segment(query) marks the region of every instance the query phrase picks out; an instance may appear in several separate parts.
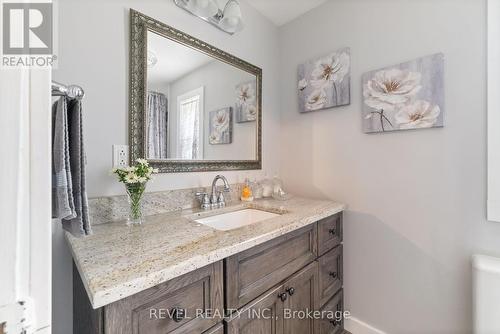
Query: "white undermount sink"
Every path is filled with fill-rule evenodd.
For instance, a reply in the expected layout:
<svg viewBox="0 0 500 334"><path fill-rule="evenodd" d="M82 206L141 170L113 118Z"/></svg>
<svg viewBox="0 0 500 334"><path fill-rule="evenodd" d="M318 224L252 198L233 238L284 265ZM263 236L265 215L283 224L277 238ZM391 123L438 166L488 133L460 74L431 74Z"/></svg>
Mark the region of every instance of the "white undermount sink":
<svg viewBox="0 0 500 334"><path fill-rule="evenodd" d="M279 214L269 212L255 209L244 209L242 210L211 216L205 218L195 219L196 222L213 228L219 230L226 231L234 229L259 222L268 219L280 216Z"/></svg>

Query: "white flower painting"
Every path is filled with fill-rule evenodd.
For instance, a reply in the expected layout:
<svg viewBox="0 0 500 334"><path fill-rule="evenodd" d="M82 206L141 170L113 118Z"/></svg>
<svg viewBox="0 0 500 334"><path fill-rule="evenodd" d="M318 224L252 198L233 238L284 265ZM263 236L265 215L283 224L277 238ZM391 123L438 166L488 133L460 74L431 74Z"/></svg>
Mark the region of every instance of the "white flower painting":
<svg viewBox="0 0 500 334"><path fill-rule="evenodd" d="M444 125L443 117L444 109L444 55L439 53L383 69L366 73L363 77L363 128L365 133L440 127Z"/></svg>
<svg viewBox="0 0 500 334"><path fill-rule="evenodd" d="M230 144L232 141L232 108L229 107L209 112L209 144L215 145L222 144Z"/></svg>
<svg viewBox="0 0 500 334"><path fill-rule="evenodd" d="M300 112L308 112L350 104L350 48L345 48L324 57L299 65L298 70L298 91Z"/></svg>
<svg viewBox="0 0 500 334"><path fill-rule="evenodd" d="M235 103L236 121L237 123L250 122L257 120L257 113L256 82L255 80L247 82L243 83L236 86L236 105Z"/></svg>
<svg viewBox="0 0 500 334"><path fill-rule="evenodd" d="M429 103L428 101L419 100L409 104L405 105L401 108L395 116L396 124L398 124L400 129L407 129L424 128L433 127L436 123L439 116L441 112L439 106Z"/></svg>

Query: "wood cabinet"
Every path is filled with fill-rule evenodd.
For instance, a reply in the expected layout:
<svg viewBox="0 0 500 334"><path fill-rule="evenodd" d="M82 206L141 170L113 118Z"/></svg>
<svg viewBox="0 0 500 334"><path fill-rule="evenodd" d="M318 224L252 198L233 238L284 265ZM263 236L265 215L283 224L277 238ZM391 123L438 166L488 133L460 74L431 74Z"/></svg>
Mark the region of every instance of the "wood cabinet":
<svg viewBox="0 0 500 334"><path fill-rule="evenodd" d="M343 228L342 224L343 218L342 212L320 220L317 224L318 228L318 239L319 255L323 255L331 249L338 245L342 242L343 232Z"/></svg>
<svg viewBox="0 0 500 334"><path fill-rule="evenodd" d="M317 310L318 299L317 286L317 263L313 262L305 268L281 284L266 292L263 296L237 312L235 312L227 322L228 334L311 334L315 333L314 328L316 324L311 317L309 319L304 315L313 310Z"/></svg>
<svg viewBox="0 0 500 334"><path fill-rule="evenodd" d="M315 261L305 268L284 283L284 291L289 296L285 303L283 334L311 334L316 333L315 326L317 325L311 312L318 310L319 304L318 295L318 266Z"/></svg>
<svg viewBox="0 0 500 334"><path fill-rule="evenodd" d="M218 314L223 314L223 293L222 262L220 261L176 278L144 291L105 306L97 310L93 310L88 302L87 307L82 307L82 284L75 286L81 291L74 294L76 304L80 305L75 310L74 334L183 334L202 333L223 320L208 316L217 310Z"/></svg>
<svg viewBox="0 0 500 334"><path fill-rule="evenodd" d="M74 268L74 334L247 334L339 334L343 332L343 322L332 319L317 318L313 311L342 311L343 306L342 233L342 213L339 213L215 263L98 309L92 309L77 270ZM157 318L150 310L165 310L167 317ZM214 312L227 315L224 319L206 316Z"/></svg>
<svg viewBox="0 0 500 334"><path fill-rule="evenodd" d="M204 334L224 334L224 327L222 323L219 324L215 326L203 333Z"/></svg>
<svg viewBox="0 0 500 334"><path fill-rule="evenodd" d="M302 268L314 260L317 256L317 233L316 226L313 224L242 252L225 259L226 303L227 308L232 309L237 309L249 302Z"/></svg>
<svg viewBox="0 0 500 334"><path fill-rule="evenodd" d="M227 321L227 334L253 334L257 333L262 334L279 334L283 333L283 313L284 305L281 299L283 288L281 285L270 290L245 307L233 313Z"/></svg>
<svg viewBox="0 0 500 334"><path fill-rule="evenodd" d="M317 321L318 326L316 334L339 334L344 332L344 322L339 313L343 312L343 291L341 288L332 299L321 308L322 314L333 314L333 317L328 317L326 316L321 319Z"/></svg>
<svg viewBox="0 0 500 334"><path fill-rule="evenodd" d="M342 245L339 245L325 254L318 259L319 267L319 275L318 279L320 298L320 304L323 305L343 286L343 250Z"/></svg>

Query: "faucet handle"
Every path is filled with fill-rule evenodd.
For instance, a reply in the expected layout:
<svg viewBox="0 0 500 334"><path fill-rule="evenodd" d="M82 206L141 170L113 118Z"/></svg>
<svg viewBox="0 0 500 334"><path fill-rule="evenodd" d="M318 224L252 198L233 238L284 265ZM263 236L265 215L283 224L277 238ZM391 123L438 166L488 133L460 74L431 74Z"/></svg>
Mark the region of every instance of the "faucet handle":
<svg viewBox="0 0 500 334"><path fill-rule="evenodd" d="M195 195L197 198L204 197L202 196L207 195L207 193L205 192L196 192Z"/></svg>
<svg viewBox="0 0 500 334"><path fill-rule="evenodd" d="M224 191L220 191L218 194L217 199L217 206L220 208L225 207L226 204L225 199L223 192Z"/></svg>
<svg viewBox="0 0 500 334"><path fill-rule="evenodd" d="M201 206L201 208L205 210L210 208L211 206L210 199L209 195L205 192L198 192L194 195L200 200Z"/></svg>

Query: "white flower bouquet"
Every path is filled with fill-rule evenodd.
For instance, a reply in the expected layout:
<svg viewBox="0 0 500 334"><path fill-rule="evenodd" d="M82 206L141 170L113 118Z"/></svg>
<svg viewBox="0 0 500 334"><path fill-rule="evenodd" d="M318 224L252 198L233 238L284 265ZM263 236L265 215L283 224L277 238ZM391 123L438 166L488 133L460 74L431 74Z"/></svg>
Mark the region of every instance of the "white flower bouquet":
<svg viewBox="0 0 500 334"><path fill-rule="evenodd" d="M146 159L137 159L135 165L133 166L121 168L115 168L111 171L117 176L119 182L124 183L127 191L130 207L130 212L128 222L130 224L142 224L142 198L146 188L146 183L151 180L153 174L158 173L157 169L150 167Z"/></svg>

